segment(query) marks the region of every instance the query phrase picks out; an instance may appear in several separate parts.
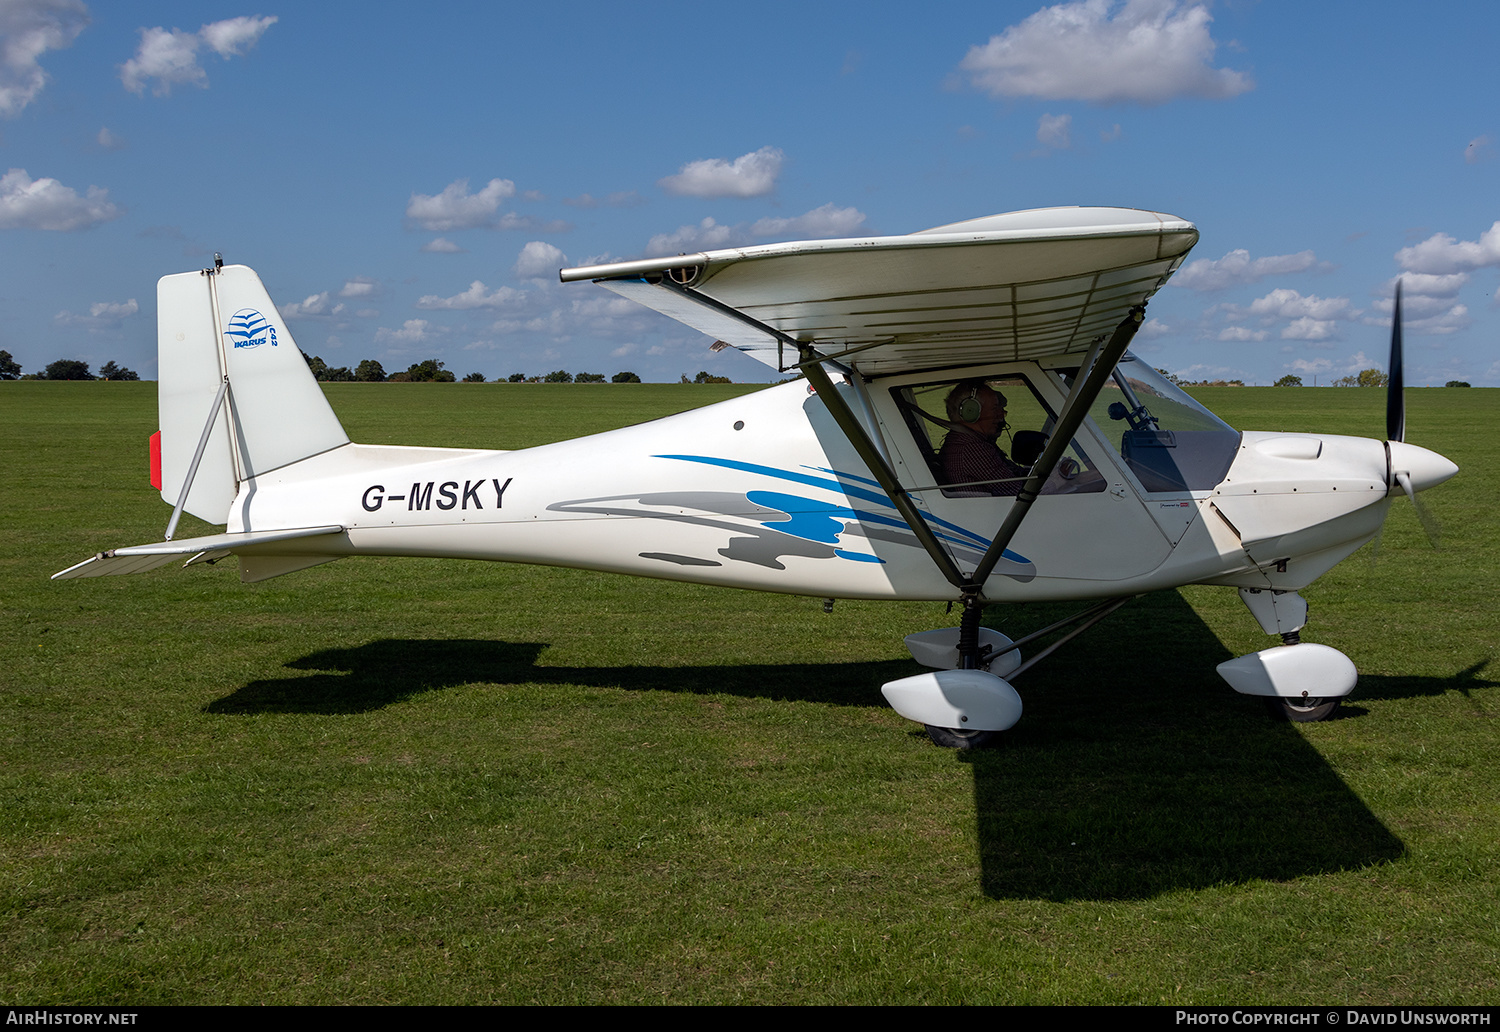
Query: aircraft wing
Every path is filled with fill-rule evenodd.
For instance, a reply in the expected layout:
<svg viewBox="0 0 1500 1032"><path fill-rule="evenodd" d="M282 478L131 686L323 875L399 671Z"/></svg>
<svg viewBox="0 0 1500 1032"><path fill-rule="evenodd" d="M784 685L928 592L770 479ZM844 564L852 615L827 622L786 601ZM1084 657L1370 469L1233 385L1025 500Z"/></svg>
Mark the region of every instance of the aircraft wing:
<svg viewBox="0 0 1500 1032"><path fill-rule="evenodd" d="M308 537L342 533L346 528L338 525L284 530L226 533L119 548L103 552L53 575L51 579L69 579L143 572L169 564L185 556L192 556L188 564L226 556L237 548Z"/></svg>
<svg viewBox="0 0 1500 1032"><path fill-rule="evenodd" d="M1085 351L1164 284L1199 238L1194 225L1175 216L1133 209L1075 207L1034 210L987 217L902 236L796 242L730 249L561 270L563 282L588 279L678 320L783 371L799 362L795 342L814 344L819 352L873 376L1005 359L1032 360Z"/></svg>

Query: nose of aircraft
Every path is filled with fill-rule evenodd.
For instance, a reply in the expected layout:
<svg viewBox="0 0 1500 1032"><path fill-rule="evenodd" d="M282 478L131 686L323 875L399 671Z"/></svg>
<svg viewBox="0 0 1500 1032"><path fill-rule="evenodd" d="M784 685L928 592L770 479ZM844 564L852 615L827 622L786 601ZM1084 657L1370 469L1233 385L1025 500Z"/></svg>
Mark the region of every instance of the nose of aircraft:
<svg viewBox="0 0 1500 1032"><path fill-rule="evenodd" d="M1413 491L1419 492L1445 482L1459 471L1457 465L1438 453L1419 446L1393 440L1388 442L1391 477L1387 481L1394 486L1397 474L1407 473Z"/></svg>

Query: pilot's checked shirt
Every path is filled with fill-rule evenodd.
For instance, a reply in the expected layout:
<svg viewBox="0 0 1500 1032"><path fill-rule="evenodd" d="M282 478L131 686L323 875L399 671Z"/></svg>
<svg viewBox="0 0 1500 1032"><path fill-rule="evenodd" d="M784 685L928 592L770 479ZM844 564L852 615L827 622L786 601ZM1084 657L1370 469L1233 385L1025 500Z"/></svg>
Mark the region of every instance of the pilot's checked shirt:
<svg viewBox="0 0 1500 1032"><path fill-rule="evenodd" d="M945 482L955 484L1013 478L1001 483L987 484L955 489L954 494L969 493L1002 496L1017 496L1028 472L1012 462L998 446L976 434L956 429L946 435L938 455Z"/></svg>

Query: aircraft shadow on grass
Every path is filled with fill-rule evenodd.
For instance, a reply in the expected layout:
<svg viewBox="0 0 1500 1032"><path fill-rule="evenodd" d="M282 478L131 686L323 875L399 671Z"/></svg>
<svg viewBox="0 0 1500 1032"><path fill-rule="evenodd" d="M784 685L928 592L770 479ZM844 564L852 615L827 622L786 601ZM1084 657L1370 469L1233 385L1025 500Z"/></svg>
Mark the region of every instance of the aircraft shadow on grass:
<svg viewBox="0 0 1500 1032"><path fill-rule="evenodd" d="M1278 881L1377 864L1402 857L1405 847L1340 779L1294 725L1269 723L1256 700L1236 695L1211 672L1229 653L1177 592L1160 592L1141 599L1053 656L1019 681L1027 712L1001 749L954 755L972 768L982 889L990 898L1129 899L1260 879ZM877 685L917 670L911 661L822 664L571 667L537 665L545 644L465 640L382 640L356 647L315 652L286 664L293 669L325 671L314 676L254 681L205 708L215 714L279 712L346 714L370 711L422 692L473 683L578 685L817 702L848 706L883 706ZM1481 662L1451 678L1374 677L1362 680L1355 699L1413 697L1488 686ZM1064 608L1038 605L1004 610L1008 633L1053 621ZM1346 702L1344 719L1359 718L1366 710Z"/></svg>

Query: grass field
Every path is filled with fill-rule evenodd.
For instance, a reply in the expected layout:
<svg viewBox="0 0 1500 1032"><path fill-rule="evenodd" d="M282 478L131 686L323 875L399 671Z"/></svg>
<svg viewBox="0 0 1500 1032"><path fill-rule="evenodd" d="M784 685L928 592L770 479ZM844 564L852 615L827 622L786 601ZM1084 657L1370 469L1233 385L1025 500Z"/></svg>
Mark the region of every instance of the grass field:
<svg viewBox="0 0 1500 1032"><path fill-rule="evenodd" d="M1423 497L1444 525L1443 550L1431 552L1407 503L1394 506L1376 563L1359 553L1305 592L1313 607L1306 638L1342 648L1362 672L1343 719L1309 726L1275 725L1213 673L1218 660L1271 645L1229 588L1190 588L1140 599L1018 682L1028 710L1003 749L972 756L939 749L880 700L879 683L914 671L901 635L953 622L940 605L820 602L565 570L424 560L353 559L245 587L232 565L50 584L46 576L104 547L158 540L170 511L146 484L145 439L156 428L154 383L0 383L0 686L0 999L15 1003L1500 1003L1500 773L1497 769L1497 501L1500 491L1500 390L1410 390L1408 437L1461 465L1461 476ZM750 387L349 385L326 388L354 440L509 449L600 430L719 400ZM1383 391L1222 387L1199 395L1236 427L1380 435ZM1010 634L1043 625L1055 610L1034 606L989 611Z"/></svg>

